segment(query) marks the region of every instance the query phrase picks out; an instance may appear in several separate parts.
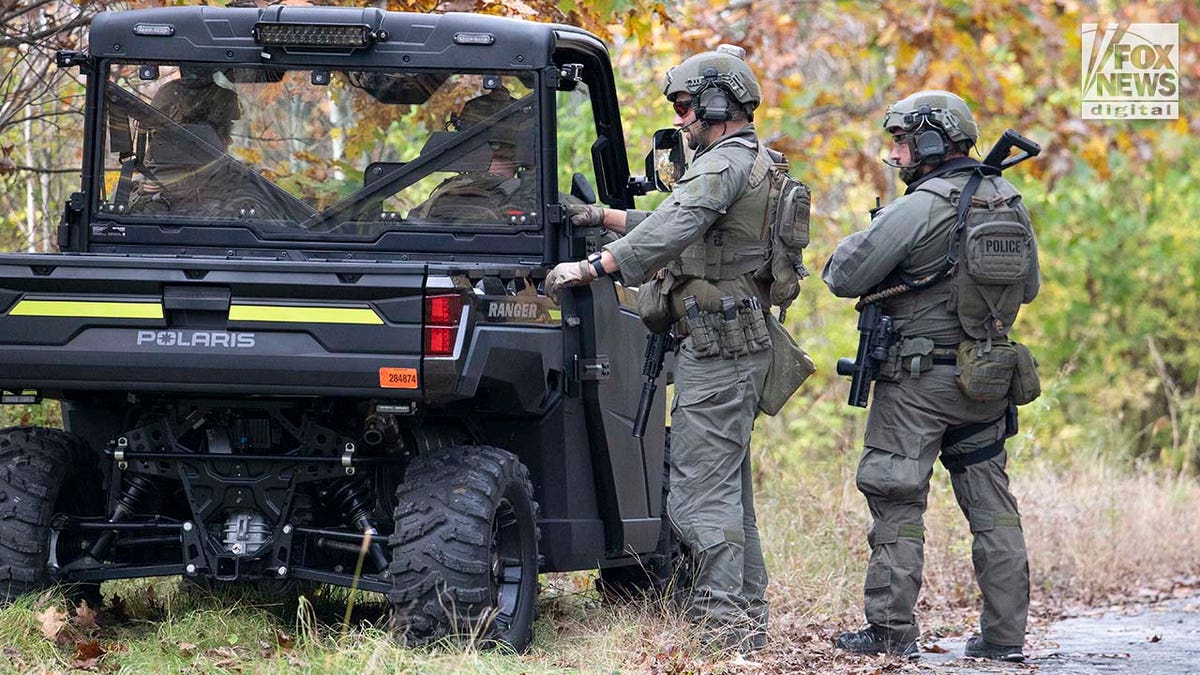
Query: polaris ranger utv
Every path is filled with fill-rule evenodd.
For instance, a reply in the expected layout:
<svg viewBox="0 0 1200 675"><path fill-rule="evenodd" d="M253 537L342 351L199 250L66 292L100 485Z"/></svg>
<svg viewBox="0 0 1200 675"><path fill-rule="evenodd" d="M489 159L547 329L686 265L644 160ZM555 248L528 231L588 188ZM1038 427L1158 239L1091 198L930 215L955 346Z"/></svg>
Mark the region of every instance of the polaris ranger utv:
<svg viewBox="0 0 1200 675"><path fill-rule="evenodd" d="M649 426L640 440L630 433L639 399L645 331L633 306L637 292L606 279L565 295L561 307L539 290L549 265L594 251L600 232L570 227L563 204L576 199L626 208L661 180L630 177L608 50L598 38L578 28L464 14L432 16L363 9L274 6L267 8L168 8L100 14L91 25L89 52L59 52L59 65L80 68L87 80L81 188L67 203L58 235L61 253L0 255L0 386L7 404L60 400L65 430L23 427L0 431L0 602L59 582L95 594L102 580L177 575L202 583L333 584L386 594L397 633L414 644L464 634L522 649L530 642L539 572L597 569L614 585L647 582L641 562L662 568L664 549L664 386L653 397Z"/></svg>

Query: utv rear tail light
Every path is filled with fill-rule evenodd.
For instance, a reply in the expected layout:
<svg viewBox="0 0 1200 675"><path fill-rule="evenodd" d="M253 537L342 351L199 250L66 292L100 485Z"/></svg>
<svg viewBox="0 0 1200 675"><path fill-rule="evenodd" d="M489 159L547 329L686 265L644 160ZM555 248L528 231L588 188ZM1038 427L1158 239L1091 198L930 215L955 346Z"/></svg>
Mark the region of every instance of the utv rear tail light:
<svg viewBox="0 0 1200 675"><path fill-rule="evenodd" d="M463 307L463 297L458 294L428 296L425 302L425 315L424 354L430 356L447 356L453 354Z"/></svg>
<svg viewBox="0 0 1200 675"><path fill-rule="evenodd" d="M461 317L462 305L462 296L457 294L451 295L437 295L426 298L426 324L433 325L452 326L457 325Z"/></svg>
<svg viewBox="0 0 1200 675"><path fill-rule="evenodd" d="M432 356L443 356L452 355L457 331L457 327L427 326L425 330L425 343L424 354Z"/></svg>

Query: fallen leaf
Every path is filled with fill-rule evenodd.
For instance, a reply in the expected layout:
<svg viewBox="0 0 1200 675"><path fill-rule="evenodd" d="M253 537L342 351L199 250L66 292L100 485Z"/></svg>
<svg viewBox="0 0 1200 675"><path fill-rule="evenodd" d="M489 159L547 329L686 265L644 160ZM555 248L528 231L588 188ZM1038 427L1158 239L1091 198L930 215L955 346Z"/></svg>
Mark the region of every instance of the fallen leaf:
<svg viewBox="0 0 1200 675"><path fill-rule="evenodd" d="M189 654L196 651L198 647L196 644L185 642L178 644L179 651L183 654Z"/></svg>
<svg viewBox="0 0 1200 675"><path fill-rule="evenodd" d="M43 635L48 639L58 644L64 644L67 624L67 612L53 605L48 607L43 611L35 615L38 620Z"/></svg>
<svg viewBox="0 0 1200 675"><path fill-rule="evenodd" d="M277 630L277 643L280 648L284 650L290 650L293 646L293 638L289 634L282 630Z"/></svg>
<svg viewBox="0 0 1200 675"><path fill-rule="evenodd" d="M90 607L86 600L80 602L80 604L76 609L74 620L76 626L85 632L91 632L98 628L98 621L97 623L98 612L94 609Z"/></svg>
<svg viewBox="0 0 1200 675"><path fill-rule="evenodd" d="M77 642L75 646L76 652L75 659L81 661L85 661L94 660L107 653L100 645L96 638Z"/></svg>
<svg viewBox="0 0 1200 675"><path fill-rule="evenodd" d="M923 646L922 648L923 652L939 654L948 653L949 650L943 647L937 643L932 644Z"/></svg>
<svg viewBox="0 0 1200 675"><path fill-rule="evenodd" d="M1151 636L1148 640L1151 643L1155 643L1160 642L1162 641L1162 637L1160 635L1156 634Z"/></svg>
<svg viewBox="0 0 1200 675"><path fill-rule="evenodd" d="M110 621L116 623L124 623L129 619L128 608L124 599L118 595L114 595L109 602L106 611L106 618Z"/></svg>

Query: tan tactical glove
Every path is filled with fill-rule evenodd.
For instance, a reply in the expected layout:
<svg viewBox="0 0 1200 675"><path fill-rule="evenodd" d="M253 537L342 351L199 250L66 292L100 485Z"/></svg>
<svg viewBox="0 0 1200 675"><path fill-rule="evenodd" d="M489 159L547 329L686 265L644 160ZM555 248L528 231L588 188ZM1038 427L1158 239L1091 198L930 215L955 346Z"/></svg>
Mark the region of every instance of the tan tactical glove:
<svg viewBox="0 0 1200 675"><path fill-rule="evenodd" d="M594 279L594 272L587 260L558 263L547 276L544 283L545 292L557 303L561 305L561 292L563 288L588 284Z"/></svg>
<svg viewBox="0 0 1200 675"><path fill-rule="evenodd" d="M604 221L605 209L602 207L586 204L579 204L577 205L568 205L566 208L572 225L578 227L598 227L602 226Z"/></svg>

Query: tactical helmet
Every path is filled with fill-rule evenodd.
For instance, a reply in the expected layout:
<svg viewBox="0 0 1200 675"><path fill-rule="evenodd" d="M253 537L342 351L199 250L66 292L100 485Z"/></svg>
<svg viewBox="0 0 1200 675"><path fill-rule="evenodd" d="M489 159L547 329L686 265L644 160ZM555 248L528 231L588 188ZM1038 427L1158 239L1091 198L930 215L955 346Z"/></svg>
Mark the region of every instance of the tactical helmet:
<svg viewBox="0 0 1200 675"><path fill-rule="evenodd" d="M232 128L233 122L241 118L240 104L236 93L218 85L210 78L183 78L164 83L153 96L151 104L169 118L181 124L209 124L222 136L228 136Z"/></svg>
<svg viewBox="0 0 1200 675"><path fill-rule="evenodd" d="M467 101L458 113L452 115L446 128L460 131L485 120L516 101L505 88L499 87ZM513 115L495 125L492 132L492 142L505 142L515 145L517 140L517 127L518 115Z"/></svg>
<svg viewBox="0 0 1200 675"><path fill-rule="evenodd" d="M730 94L749 114L761 103L761 88L753 72L744 60L745 50L736 46L723 44L713 51L704 52L690 57L666 72L663 94L671 101L680 93L687 92L695 98L703 90L715 84Z"/></svg>
<svg viewBox="0 0 1200 675"><path fill-rule="evenodd" d="M929 124L940 131L952 142L970 141L973 145L978 140L979 130L965 101L955 94L942 90L925 90L913 94L887 107L883 124L884 129L890 131L898 130L910 133L916 131L925 124Z"/></svg>

